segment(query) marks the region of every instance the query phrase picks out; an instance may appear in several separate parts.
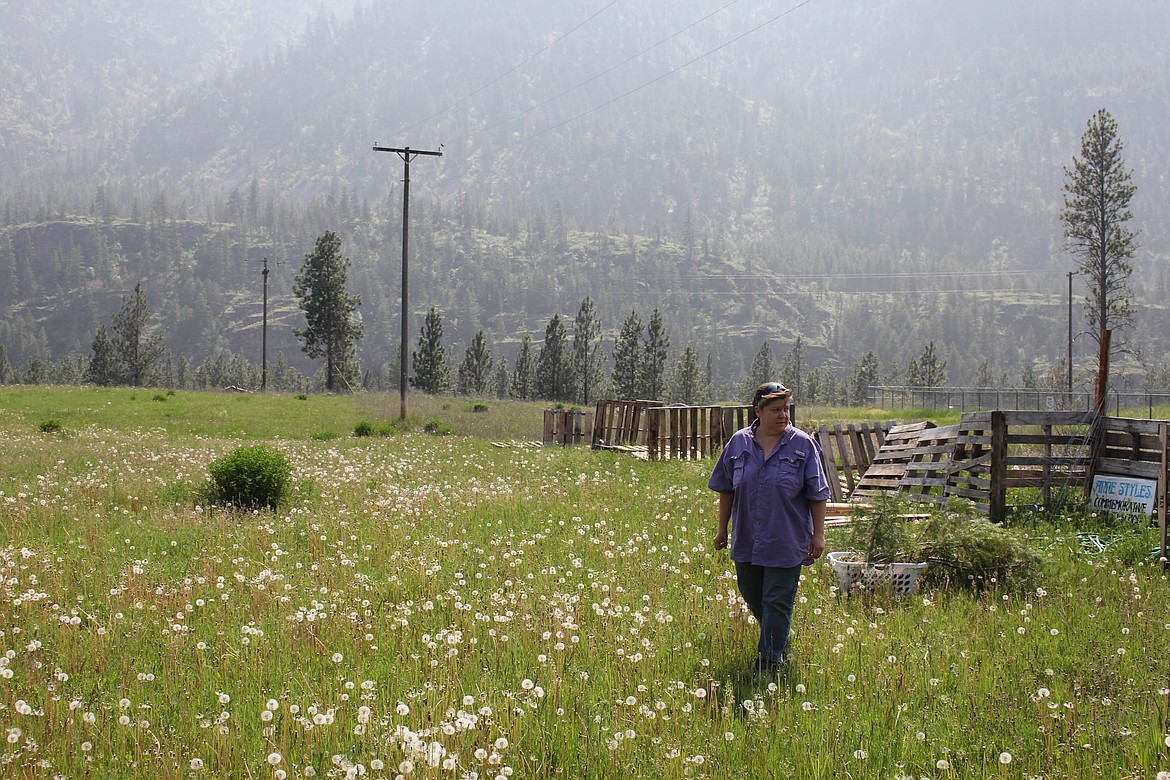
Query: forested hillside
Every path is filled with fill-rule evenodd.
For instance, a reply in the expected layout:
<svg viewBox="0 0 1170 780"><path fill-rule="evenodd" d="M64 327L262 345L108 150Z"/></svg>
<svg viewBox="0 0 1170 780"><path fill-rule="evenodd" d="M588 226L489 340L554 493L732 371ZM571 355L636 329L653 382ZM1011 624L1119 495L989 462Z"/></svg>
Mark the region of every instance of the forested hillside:
<svg viewBox="0 0 1170 780"><path fill-rule="evenodd" d="M336 229L352 262L351 289L363 296L361 360L376 375L397 370L402 162L370 151L374 142L444 150L412 166L412 308L417 325L432 304L442 311L452 352L458 357L479 328L510 365L525 334L538 342L553 314L571 317L585 296L595 302L610 345L629 311L662 310L675 356L687 345L710 357L720 393L740 380L765 339L779 363L799 338L805 361L843 378L871 351L885 381L904 380L908 363L934 341L951 384L1018 384L1027 373L1063 375L1070 259L1061 247L1061 185L1089 116L1103 106L1117 119L1136 187L1134 228L1141 230L1133 287L1137 317L1121 367L1132 383L1164 382L1170 351L1170 273L1167 88L1169 7L1155 0L1101 4L1074 0L925 5L903 0L792 3L512 3L503 9L463 0L439 3L207 3L180 10L138 1L26 9L0 4L0 306L0 342L13 366L86 357L96 331L141 280L172 352L195 363L230 352L258 360L262 258L270 260L269 350L311 374L290 329L302 323L290 280L319 233ZM1077 385L1088 380L1092 348L1087 338L1077 343ZM1077 331L1085 283L1075 279Z"/></svg>

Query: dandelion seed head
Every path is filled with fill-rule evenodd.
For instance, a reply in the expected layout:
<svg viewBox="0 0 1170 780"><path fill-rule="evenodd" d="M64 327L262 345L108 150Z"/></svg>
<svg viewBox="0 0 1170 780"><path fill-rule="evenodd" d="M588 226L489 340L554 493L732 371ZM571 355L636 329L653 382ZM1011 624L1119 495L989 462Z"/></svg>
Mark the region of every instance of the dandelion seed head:
<svg viewBox="0 0 1170 780"><path fill-rule="evenodd" d="M999 762L1004 765L1009 765L1012 761L1012 756L1010 752L1005 751L1000 753L999 758Z"/></svg>

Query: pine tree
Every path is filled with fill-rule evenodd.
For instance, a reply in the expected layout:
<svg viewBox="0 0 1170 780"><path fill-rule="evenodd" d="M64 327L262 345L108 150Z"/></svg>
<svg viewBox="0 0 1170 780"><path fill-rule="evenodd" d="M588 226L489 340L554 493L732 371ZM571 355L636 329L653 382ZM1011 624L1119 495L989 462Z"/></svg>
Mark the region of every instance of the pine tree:
<svg viewBox="0 0 1170 780"><path fill-rule="evenodd" d="M493 390L496 397L501 399L508 397L510 375L508 369L506 358L501 357L498 363L495 376L493 383Z"/></svg>
<svg viewBox="0 0 1170 780"><path fill-rule="evenodd" d="M1091 118L1081 141L1081 159L1073 157L1073 169L1065 168L1064 207L1060 214L1067 249L1079 259L1079 271L1088 278L1090 293L1086 299L1086 315L1093 327L1092 334L1100 345L1106 331L1127 326L1132 320L1129 284L1133 269L1131 260L1136 250L1136 234L1124 226L1132 217L1130 202L1136 190L1122 157L1125 145L1117 136L1117 125L1107 110L1102 109Z"/></svg>
<svg viewBox="0 0 1170 780"><path fill-rule="evenodd" d="M117 359L105 325L99 327L92 343L92 354L86 376L87 381L99 386L110 386L119 384L121 379Z"/></svg>
<svg viewBox="0 0 1170 780"><path fill-rule="evenodd" d="M3 344L0 344L0 385L4 384L8 384L12 382L14 377L14 372L7 356L6 350Z"/></svg>
<svg viewBox="0 0 1170 780"><path fill-rule="evenodd" d="M546 400L571 402L575 395L574 389L571 356L566 333L560 315L554 315L547 326L543 345L537 357L535 381L535 396Z"/></svg>
<svg viewBox="0 0 1170 780"><path fill-rule="evenodd" d="M602 379L602 363L604 356L601 351L601 325L593 303L587 296L582 302L574 321L574 331L572 345L572 360L574 384L577 389L577 398L580 403L587 405L593 400Z"/></svg>
<svg viewBox="0 0 1170 780"><path fill-rule="evenodd" d="M521 400L531 400L536 397L535 380L535 366L531 350L531 339L530 335L525 335L522 340L512 375L509 390L509 396Z"/></svg>
<svg viewBox="0 0 1170 780"><path fill-rule="evenodd" d="M866 403L870 386L879 384L878 361L874 352L868 351L856 365L849 381L850 402L856 405L861 405Z"/></svg>
<svg viewBox="0 0 1170 780"><path fill-rule="evenodd" d="M306 315L307 328L293 330L303 343L302 349L311 358L325 357L326 361L325 386L330 392L337 388L336 378L340 376L343 382L356 356L356 343L364 333L356 310L362 301L359 296L348 294L345 290L350 262L341 252L341 241L335 232L327 231L318 238L314 251L305 255L304 262L295 279L293 291Z"/></svg>
<svg viewBox="0 0 1170 780"><path fill-rule="evenodd" d="M145 291L139 281L130 298L124 298L121 309L113 317L109 336L115 358L118 364L117 381L136 387L144 386L151 381L154 368L167 352L162 333L152 332L148 323L151 313L148 306Z"/></svg>
<svg viewBox="0 0 1170 780"><path fill-rule="evenodd" d="M802 338L798 335L791 349L784 359L781 368L780 373L786 386L790 388L796 397L807 403L816 399L811 396L806 397L804 382L806 363Z"/></svg>
<svg viewBox="0 0 1170 780"><path fill-rule="evenodd" d="M458 389L461 394L482 396L487 392L492 376L493 360L485 339L484 332L481 328L476 334L471 344L467 347L463 361L459 367L457 375Z"/></svg>
<svg viewBox="0 0 1170 780"><path fill-rule="evenodd" d="M692 345L688 344L675 365L672 374L670 400L688 405L696 405L708 400L702 371L699 364L698 353Z"/></svg>
<svg viewBox="0 0 1170 780"><path fill-rule="evenodd" d="M433 305L428 313L418 339L418 349L412 353L412 369L414 374L410 379L411 385L420 391L430 394L439 394L449 389L450 383L446 350L442 343L443 333L442 317Z"/></svg>
<svg viewBox="0 0 1170 780"><path fill-rule="evenodd" d="M908 366L907 373L908 385L915 387L923 387L930 388L946 386L946 361L941 359L935 349L934 341L930 341L919 358L911 360Z"/></svg>
<svg viewBox="0 0 1170 780"><path fill-rule="evenodd" d="M660 400L664 393L664 377L668 358L669 340L660 310L655 308L648 323L642 350L642 361L639 379L639 390L638 397L649 400Z"/></svg>
<svg viewBox="0 0 1170 780"><path fill-rule="evenodd" d="M773 354L766 338L753 358L745 386L741 389L741 395L750 399L754 394L757 387L766 382L775 380L775 370Z"/></svg>
<svg viewBox="0 0 1170 780"><path fill-rule="evenodd" d="M640 344L644 328L641 318L633 309L624 322L615 342L614 351L614 367L611 381L613 392L617 399L633 400L637 398L639 393Z"/></svg>

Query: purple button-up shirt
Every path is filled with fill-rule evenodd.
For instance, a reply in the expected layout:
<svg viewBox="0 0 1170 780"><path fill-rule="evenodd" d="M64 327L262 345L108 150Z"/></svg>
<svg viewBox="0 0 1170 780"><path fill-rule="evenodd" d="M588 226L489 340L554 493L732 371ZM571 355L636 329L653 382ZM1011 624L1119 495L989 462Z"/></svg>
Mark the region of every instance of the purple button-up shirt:
<svg viewBox="0 0 1170 780"><path fill-rule="evenodd" d="M820 463L821 453L812 437L792 426L788 427L771 454L765 459L763 450L755 439L758 421L735 433L722 451L708 483L713 491L734 494L731 516L731 559L737 562L774 567L793 567L801 565L810 546L813 530L810 502L829 500L831 492Z"/></svg>

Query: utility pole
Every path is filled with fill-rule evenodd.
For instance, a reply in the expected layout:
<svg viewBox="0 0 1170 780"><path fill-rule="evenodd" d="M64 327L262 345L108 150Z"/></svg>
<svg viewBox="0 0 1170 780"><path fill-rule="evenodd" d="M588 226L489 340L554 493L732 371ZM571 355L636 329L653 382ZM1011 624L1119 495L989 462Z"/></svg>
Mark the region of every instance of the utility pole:
<svg viewBox="0 0 1170 780"><path fill-rule="evenodd" d="M1072 355L1073 335L1073 325L1072 294L1073 290L1072 283L1073 276L1079 274L1079 271L1068 271L1068 313L1067 370L1067 389L1069 396L1069 403L1071 403L1071 397L1073 381Z"/></svg>
<svg viewBox="0 0 1170 780"><path fill-rule="evenodd" d="M263 259L263 268L262 272L263 284L262 346L262 371L261 392L266 392L267 378L267 323L268 301L268 279L270 271L268 264L268 258L266 254Z"/></svg>
<svg viewBox="0 0 1170 780"><path fill-rule="evenodd" d="M410 170L410 161L419 155L434 156L442 156L442 151L413 150L409 147L397 148L383 147L375 143L372 151L397 153L404 162L404 181L402 232L401 331L400 358L400 419L405 420L407 416L407 368L408 346L408 243Z"/></svg>
<svg viewBox="0 0 1170 780"><path fill-rule="evenodd" d="M262 375L260 388L261 392L266 392L267 382L267 330L268 308L268 280L270 271L269 264L269 259L266 254L262 260L263 264L262 269L263 290L262 327ZM279 262L274 265L283 265L283 262Z"/></svg>

